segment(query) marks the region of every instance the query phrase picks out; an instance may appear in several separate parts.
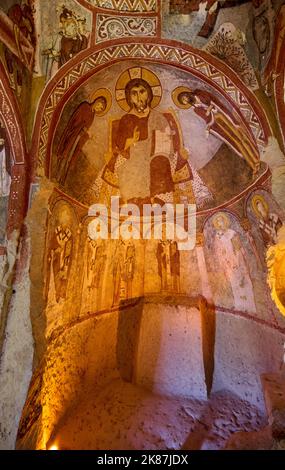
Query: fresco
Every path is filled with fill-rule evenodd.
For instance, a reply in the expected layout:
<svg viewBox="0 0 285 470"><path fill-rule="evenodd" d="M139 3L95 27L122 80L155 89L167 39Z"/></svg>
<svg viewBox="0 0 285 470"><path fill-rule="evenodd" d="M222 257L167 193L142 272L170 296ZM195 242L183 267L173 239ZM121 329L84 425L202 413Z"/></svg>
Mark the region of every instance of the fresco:
<svg viewBox="0 0 285 470"><path fill-rule="evenodd" d="M156 255L158 266L158 272L161 279L161 292L169 292L180 293L180 254L176 240L161 240L157 245L157 250Z"/></svg>
<svg viewBox="0 0 285 470"><path fill-rule="evenodd" d="M87 0L87 2L94 6L98 7L112 10L116 10L124 12L130 11L131 12L138 12L140 13L145 12L152 12L157 10L157 4L158 4L157 0Z"/></svg>
<svg viewBox="0 0 285 470"><path fill-rule="evenodd" d="M134 18L134 16L113 17L112 15L98 14L96 20L96 44L108 40L113 40L125 37L135 36L136 37L153 37L157 35L157 18L141 17Z"/></svg>
<svg viewBox="0 0 285 470"><path fill-rule="evenodd" d="M54 278L47 288L49 292L47 309L51 330L61 324L55 312L69 310L69 315L84 316L108 309L117 309L122 303L144 295L204 295L218 306L266 318L273 314L263 308L268 301L269 292L259 287L265 283L265 264L259 253L255 233L259 226L256 219L251 230L251 218L241 221L238 215L225 210L215 208L237 199L236 212L242 213L250 189L266 171L266 165L260 161L259 152L253 136L239 116L222 96L190 74L156 65L128 61L98 73L80 88L63 109L54 140L50 165L51 176L58 186L56 199L63 192L73 198L67 203L72 205L77 215L69 224L51 222L50 235L46 256ZM87 213L92 204L99 203L109 208L113 196L119 197L119 204L132 203L140 208L145 204L155 203L162 207L165 203L196 204L198 210L197 225L197 243L191 251L183 252L178 249L177 239L168 240L163 231L161 239L151 240L136 239L96 240L91 235L92 216ZM77 296L72 295L71 285L67 285L66 278L72 283L72 269L77 275ZM51 220L57 219L52 210Z"/></svg>
<svg viewBox="0 0 285 470"><path fill-rule="evenodd" d="M250 89L255 90L259 88L258 82L252 65L249 60L245 51L246 37L244 33L240 29L235 27L232 23L228 22L222 24L207 43L203 49L223 61L233 69Z"/></svg>
<svg viewBox="0 0 285 470"><path fill-rule="evenodd" d="M285 1L279 0L229 1L219 2L215 0L196 0L189 2L178 2L174 0L163 3L163 36L172 39L179 39L196 47L204 49L229 65L249 87L257 89L257 75L265 76L267 82L270 70L274 67L275 55L279 56L279 49L278 44L282 35L283 19L282 7Z"/></svg>
<svg viewBox="0 0 285 470"><path fill-rule="evenodd" d="M276 14L273 7L273 2L270 0L257 0L253 2L253 15L252 30L253 36L258 52L259 63L258 65L261 72L263 72L266 65L269 59L273 44L274 36L274 25Z"/></svg>
<svg viewBox="0 0 285 470"><path fill-rule="evenodd" d="M205 121L206 125L205 131L207 136L210 132L217 136L223 141L229 144L236 152L239 156L244 158L252 169L254 174L259 170L259 153L252 136L245 130L238 118L234 113L229 113L222 103L212 95L204 90L199 89L193 90L186 87L178 87L173 93L173 99L176 105L182 109L188 109L192 107L196 114Z"/></svg>
<svg viewBox="0 0 285 470"><path fill-rule="evenodd" d="M0 245L5 245L6 241L6 231L8 208L8 204L10 191L11 179L11 159L12 157L10 153L9 143L5 129L3 125L0 120Z"/></svg>
<svg viewBox="0 0 285 470"><path fill-rule="evenodd" d="M166 412L173 396L177 405L185 408L186 438L168 445L186 448L188 444L205 448L217 445L217 436L212 439L203 416L190 415L187 403L178 401L190 383L188 396L203 399L220 390L238 395L249 404L229 418L235 422L237 414L247 423L251 403L262 409L263 403L260 374L279 370L283 355L284 322L270 297L265 262L271 261L270 285L283 309L285 304L284 259L284 242L274 254L275 260L269 259L268 248L280 245L280 234L284 228L284 213L273 199L275 174L283 171L272 152L269 159L262 154L278 124L263 86L267 78L273 82L282 54L284 12L280 0L227 1L85 0L38 0L35 18L39 31L35 64L27 71L2 47L1 52L15 95L30 94L24 75L35 73L27 118L35 123L32 140L28 139L27 191L30 182L29 213L22 230L28 241L26 245L21 233L19 254L15 270L16 283L11 284L13 322L9 320L5 342L13 340L12 353L6 357L20 357L20 371L23 376L22 357L26 355L27 342L17 334L21 320L31 318L35 346L34 367L43 367L32 380L19 434L25 448L49 449L53 443L64 449L54 438L77 401L88 418L83 430L91 448L102 426L91 436L88 422L95 416L86 397L100 395L109 418L116 410L102 388L109 383L116 396L121 397L125 389L115 383L120 377L128 388L154 383L141 397L149 403L152 399L148 392L168 393ZM196 205L193 247L182 251L178 237L167 238L163 216L162 234L155 239L131 238L132 226L124 225L129 237L94 239L94 230L101 230L91 206L97 203L108 210L108 224L112 197L116 197L121 210L126 202L141 211L143 205L153 203L161 210L167 203L180 205L184 217L189 204ZM0 211L0 257L12 252L5 249L8 202L10 192L9 223L18 203L16 183L21 177L12 158L4 128L5 122L0 122ZM19 383L9 364L4 372L5 394L9 394ZM136 397L132 402L138 414L130 412L134 427L144 411ZM25 16L28 40L33 42L35 31ZM115 447L123 434L110 433L111 444ZM16 1L2 0L7 14L15 5ZM75 437L81 420L82 416L70 428ZM198 434L189 435L189 416ZM164 443L150 433L154 448ZM224 413L224 399L221 395L218 413ZM10 404L20 413L19 402L14 398ZM229 423L230 432L244 430ZM15 22L15 37L23 24ZM212 425L220 427L221 414ZM14 351L15 337L21 348ZM13 427L18 422L13 408ZM222 430L223 437L221 447L228 447ZM26 271L22 276L21 267L26 261ZM186 41L179 44L164 38Z"/></svg>
<svg viewBox="0 0 285 470"><path fill-rule="evenodd" d="M104 240L93 240L87 236L85 246L85 259L88 260L83 269L83 282L82 305L84 305L87 311L99 311L102 307L102 301L104 280L106 273L106 259L107 261L106 250L107 246Z"/></svg>
<svg viewBox="0 0 285 470"><path fill-rule="evenodd" d="M253 250L245 236L243 229L235 218L227 212L218 212L207 221L204 231L205 235L206 251L206 258L208 266L210 280L213 292L215 304L224 307L232 308L233 307L237 310L251 312L253 315L257 310L252 279L256 274L258 265L254 259ZM213 259L215 259L215 266L213 271Z"/></svg>
<svg viewBox="0 0 285 470"><path fill-rule="evenodd" d="M166 202L196 203L199 208L212 207L237 194L256 178L265 167L260 164L258 150L252 136L241 121L236 113L229 109L222 96L214 95L211 90L188 74L167 70L162 66L147 67L131 63L124 68L118 64L96 76L96 84L92 79L76 93L64 110L54 141L51 168L52 175L69 194L87 206L97 201L109 204L111 196L119 196L125 201L141 204L152 201L162 204ZM224 176L233 182L226 189L220 183L218 173L223 170ZM244 170L239 176L236 170L240 165ZM104 86L107 79L110 84L107 90ZM227 166L221 169L221 163Z"/></svg>
<svg viewBox="0 0 285 470"><path fill-rule="evenodd" d="M275 19L274 38L273 44L270 50L270 55L267 54L267 60L264 71L263 80L265 86L267 95L271 97L274 91L274 87L275 81L277 77L277 67L281 57L282 43L284 38L285 18L285 6L283 3L277 11Z"/></svg>
<svg viewBox="0 0 285 470"><path fill-rule="evenodd" d="M49 222L46 240L45 269L46 274L45 279L45 297L49 314L48 317L47 329L51 323L55 327L61 324L65 321L63 315L65 310L70 304L70 294L74 286L72 279L74 279L74 273L76 254L76 245L75 241L77 225L74 210L66 201L59 201L55 203Z"/></svg>
<svg viewBox="0 0 285 470"><path fill-rule="evenodd" d="M90 13L73 0L68 1L65 5L61 0L53 0L49 2L49 9L42 9L41 22L41 46L40 46L42 58L41 65L42 71L42 75L45 75L48 80L67 62L89 46L90 38L90 34L92 30L92 18Z"/></svg>
<svg viewBox="0 0 285 470"><path fill-rule="evenodd" d="M250 196L247 205L247 211L249 220L252 222L252 232L258 246L260 253L264 253L264 263L265 261L265 254L268 247L277 243L277 237L279 229L283 226L284 218L284 212L273 199L271 194L264 190L254 191Z"/></svg>
<svg viewBox="0 0 285 470"><path fill-rule="evenodd" d="M218 15L221 9L228 8L237 7L245 3L248 3L248 0L240 0L232 1L232 0L220 2L216 0L196 0L189 2L178 2L175 0L170 0L169 5L169 10L170 14L188 14L196 12L201 15L204 13L205 16L204 21L198 35L202 37L208 38L213 31L217 21Z"/></svg>
<svg viewBox="0 0 285 470"><path fill-rule="evenodd" d="M49 277L48 281L49 289L49 302L52 302L51 297L53 294L57 303L66 299L68 283L68 278L69 278L73 247L73 239L70 227L69 212L67 207L63 206L60 216L59 224L54 229L51 236L48 259L49 267L48 266Z"/></svg>
<svg viewBox="0 0 285 470"><path fill-rule="evenodd" d="M163 14L162 23L163 36L169 38L178 39L200 48L204 47L223 23L229 22L233 23L236 28L241 30L246 35L247 26L250 22L250 15L252 7L252 2L248 1L229 1L219 2L215 0L196 0L189 2L178 2L171 0L168 2L162 2Z"/></svg>
<svg viewBox="0 0 285 470"><path fill-rule="evenodd" d="M30 73L33 67L34 54L34 50L36 43L36 35L34 19L35 8L33 0L20 0L18 1L7 1L2 2L0 7L6 14L9 20L5 23L5 16L1 18L1 23L4 22L3 28L10 42L10 46L13 44L12 48L7 46L6 43L0 43L0 56L5 67L9 78L11 88L14 90L17 97L22 104L27 102L28 96L26 87L30 86Z"/></svg>

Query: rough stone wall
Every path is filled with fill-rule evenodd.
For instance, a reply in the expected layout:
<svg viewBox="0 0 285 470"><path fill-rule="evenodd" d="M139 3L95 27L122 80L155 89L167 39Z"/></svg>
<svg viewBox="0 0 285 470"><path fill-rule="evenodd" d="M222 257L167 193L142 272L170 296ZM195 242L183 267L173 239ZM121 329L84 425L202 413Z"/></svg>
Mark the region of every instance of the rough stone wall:
<svg viewBox="0 0 285 470"><path fill-rule="evenodd" d="M258 325L253 321L223 312L216 311L216 332L215 367L213 385L213 392L226 389L230 390L242 398L250 402L262 410L264 410L264 401L260 375L269 370L279 371L282 364L283 356L284 333L267 326Z"/></svg>
<svg viewBox="0 0 285 470"><path fill-rule="evenodd" d="M0 376L0 449L5 450L14 450L18 427L32 374L32 368L34 348L30 315L30 283L29 274L30 252L30 241L25 237L20 242L21 246L19 251L18 264L19 269L12 287L13 290L8 309L7 321L1 359Z"/></svg>
<svg viewBox="0 0 285 470"><path fill-rule="evenodd" d="M52 433L66 413L77 401L83 389L90 390L85 393L96 393L96 389L118 375L116 364L116 339L118 320L118 316L108 314L100 318L94 318L68 329L49 346L46 357L46 366L43 373L43 387L41 393L41 399L43 408L42 419L42 432L38 440L38 448L46 448Z"/></svg>

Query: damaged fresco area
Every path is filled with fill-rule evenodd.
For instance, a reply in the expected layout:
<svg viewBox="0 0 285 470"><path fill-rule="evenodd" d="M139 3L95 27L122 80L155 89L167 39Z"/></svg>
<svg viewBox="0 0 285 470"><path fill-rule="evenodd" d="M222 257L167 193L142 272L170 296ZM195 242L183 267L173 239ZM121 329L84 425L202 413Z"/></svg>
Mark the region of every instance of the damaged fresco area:
<svg viewBox="0 0 285 470"><path fill-rule="evenodd" d="M163 1L163 37L179 39L196 47L206 51L228 64L245 81L246 85L253 89L258 89L257 78L253 75L256 73L261 76L265 73L270 61L271 53L276 55L276 49L274 42L281 23L283 0L274 0L238 1L220 2L212 0L186 2L179 2L175 0Z"/></svg>

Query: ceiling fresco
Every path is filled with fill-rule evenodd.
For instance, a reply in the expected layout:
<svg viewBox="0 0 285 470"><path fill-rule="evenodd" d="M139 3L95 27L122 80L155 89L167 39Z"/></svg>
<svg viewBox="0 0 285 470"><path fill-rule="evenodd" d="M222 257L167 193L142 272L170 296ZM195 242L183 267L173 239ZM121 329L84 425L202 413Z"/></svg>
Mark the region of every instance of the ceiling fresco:
<svg viewBox="0 0 285 470"><path fill-rule="evenodd" d="M211 207L237 195L248 186L264 171L264 164L259 163L252 136L248 135L244 150L235 144L235 139L229 137L233 127L238 134L238 117L232 114L224 98L212 93L210 88L189 74L179 72L160 66L149 66L143 67L139 64L132 63L116 66L96 75L96 79L90 79L67 104L62 116L53 145L52 174L71 195L85 204L96 203L105 177L110 171L109 177L119 178L120 194L126 201L151 198L160 193L151 190L152 183L151 168L155 156L166 155L172 169L170 179L179 180L175 165L186 172L182 178L180 192L187 191L184 186L188 184L200 208ZM139 110L126 94L126 86L134 79L142 80L142 87L147 81L153 97L149 105L149 111ZM198 97L195 107L182 101L193 90ZM124 155L121 168L117 155L120 150ZM136 118L137 125L131 124L129 119L141 114L142 117ZM97 101L98 110L91 110L92 104ZM109 85L108 89L103 86L107 81ZM100 107L100 96L102 100L102 111ZM138 109L137 114L131 111ZM118 166L115 172L113 165ZM190 201L193 196L189 194Z"/></svg>

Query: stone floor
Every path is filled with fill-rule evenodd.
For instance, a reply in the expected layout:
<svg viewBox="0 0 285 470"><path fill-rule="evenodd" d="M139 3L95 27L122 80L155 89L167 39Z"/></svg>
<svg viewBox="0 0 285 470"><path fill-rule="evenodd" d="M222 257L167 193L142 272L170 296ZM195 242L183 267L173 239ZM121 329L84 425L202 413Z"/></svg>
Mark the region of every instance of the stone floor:
<svg viewBox="0 0 285 470"><path fill-rule="evenodd" d="M267 421L260 411L236 396L225 391L213 394L207 402L193 399L176 399L157 396L148 391L118 379L111 383L99 392L86 390L80 398L77 404L62 421L49 445L56 444L61 449L125 450L133 449L164 450L170 449L177 450L218 449L246 447L270 448L271 438L266 427ZM233 439L235 432L238 439ZM261 435L261 439L256 438Z"/></svg>

